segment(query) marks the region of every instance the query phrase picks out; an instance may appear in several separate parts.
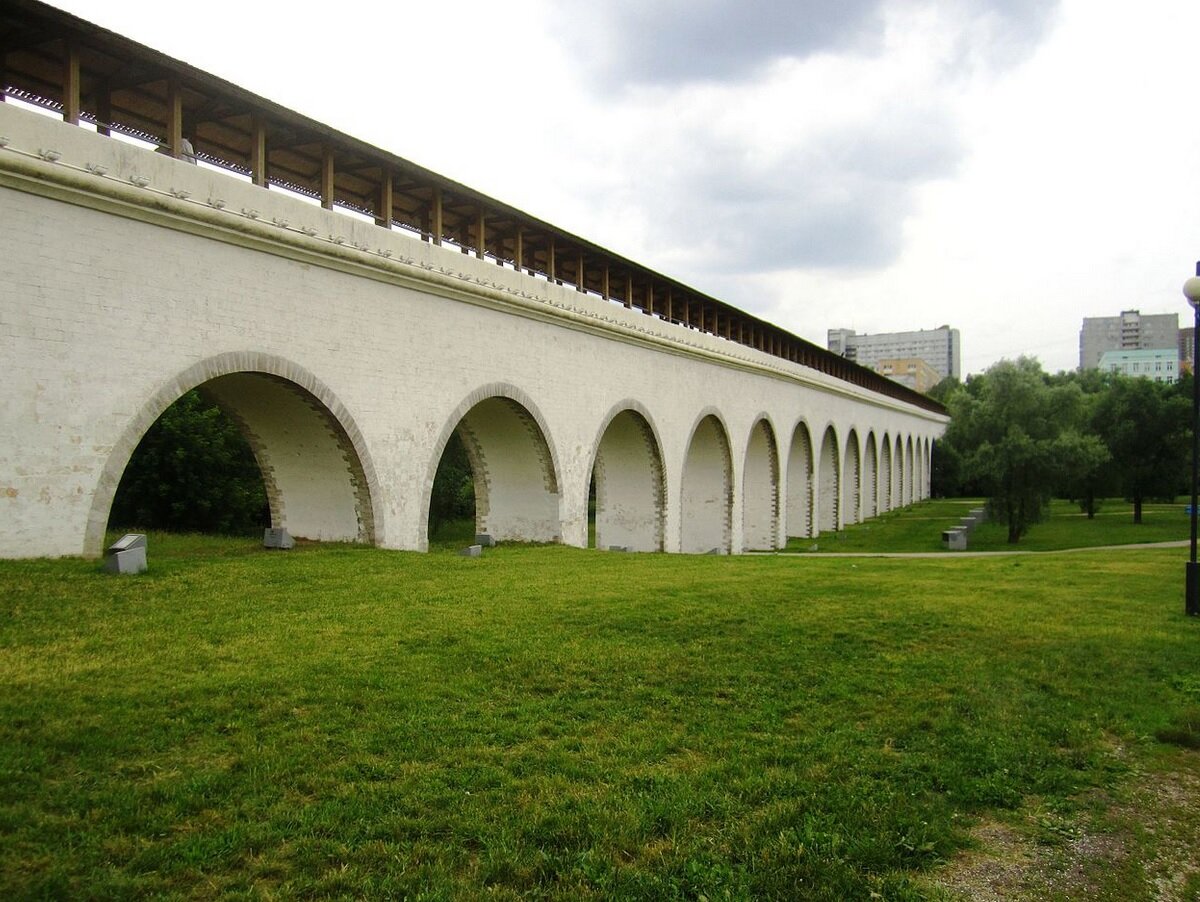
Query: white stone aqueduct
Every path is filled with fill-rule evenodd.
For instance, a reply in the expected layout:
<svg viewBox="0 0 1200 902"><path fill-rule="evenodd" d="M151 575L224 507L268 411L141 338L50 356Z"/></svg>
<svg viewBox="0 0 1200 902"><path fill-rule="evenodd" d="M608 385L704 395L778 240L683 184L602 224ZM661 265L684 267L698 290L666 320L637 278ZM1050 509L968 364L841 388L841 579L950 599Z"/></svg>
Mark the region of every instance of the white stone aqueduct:
<svg viewBox="0 0 1200 902"><path fill-rule="evenodd" d="M594 472L597 490L596 545L646 551L731 553L782 547L789 536L815 536L927 497L931 446L945 428L945 416L737 343L611 304L599 297L465 255L20 109L0 104L0 347L5 379L0 404L0 555L98 555L116 486L145 429L181 394L198 386L244 427L265 476L274 524L302 537L367 542L394 549L425 550L430 489L445 443L457 429L476 473L478 529L497 538L588 545L588 488Z"/></svg>

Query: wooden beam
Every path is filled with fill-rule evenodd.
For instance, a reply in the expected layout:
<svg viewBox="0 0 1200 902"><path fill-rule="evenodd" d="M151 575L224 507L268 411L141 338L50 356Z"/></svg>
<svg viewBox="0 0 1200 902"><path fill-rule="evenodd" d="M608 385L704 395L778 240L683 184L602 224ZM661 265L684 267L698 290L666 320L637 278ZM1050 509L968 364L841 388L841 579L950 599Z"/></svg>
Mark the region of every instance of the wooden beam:
<svg viewBox="0 0 1200 902"><path fill-rule="evenodd" d="M674 316L673 305L673 295L672 288L668 286L666 297L666 318L668 322L673 321Z"/></svg>
<svg viewBox="0 0 1200 902"><path fill-rule="evenodd" d="M549 281L556 282L555 240L553 236L549 237L547 256L547 274Z"/></svg>
<svg viewBox="0 0 1200 902"><path fill-rule="evenodd" d="M517 272L522 272L524 263L523 227L518 225L516 229L514 244L514 264Z"/></svg>
<svg viewBox="0 0 1200 902"><path fill-rule="evenodd" d="M435 186L432 190L430 232L433 244L440 246L442 242L443 226L443 205L442 190L440 186Z"/></svg>
<svg viewBox="0 0 1200 902"><path fill-rule="evenodd" d="M176 159L181 159L183 155L183 119L182 96L178 80L171 77L168 81L167 102L167 146L169 154Z"/></svg>
<svg viewBox="0 0 1200 902"><path fill-rule="evenodd" d="M111 89L107 81L100 83L97 89L95 100L97 122L96 126L98 134L107 136L111 134L110 126L112 119Z"/></svg>
<svg viewBox="0 0 1200 902"><path fill-rule="evenodd" d="M627 273L625 291L625 308L632 308L633 280L632 272Z"/></svg>
<svg viewBox="0 0 1200 902"><path fill-rule="evenodd" d="M586 292L586 280L584 259L584 255L582 250L578 252L576 279L577 283L576 288L578 292Z"/></svg>
<svg viewBox="0 0 1200 902"><path fill-rule="evenodd" d="M377 225L390 229L393 217L394 193L393 176L391 170L385 167L380 181L378 207L376 212L375 221Z"/></svg>
<svg viewBox="0 0 1200 902"><path fill-rule="evenodd" d="M486 251L486 212L484 206L481 204L478 210L476 226L477 240L476 255L478 259L483 259Z"/></svg>
<svg viewBox="0 0 1200 902"><path fill-rule="evenodd" d="M608 261L606 261L603 266L601 281L601 293L604 300L608 300L610 296L610 274Z"/></svg>
<svg viewBox="0 0 1200 902"><path fill-rule="evenodd" d="M647 287L647 298L646 315L653 315L654 311L654 289L653 280L649 280Z"/></svg>
<svg viewBox="0 0 1200 902"><path fill-rule="evenodd" d="M64 122L75 125L79 124L81 108L80 88L80 57L78 47L72 39L66 39L64 49L62 87L62 98L63 118Z"/></svg>
<svg viewBox="0 0 1200 902"><path fill-rule="evenodd" d="M253 184L266 188L268 184L267 161L267 134L264 120L259 115L252 115L251 134L250 165Z"/></svg>
<svg viewBox="0 0 1200 902"><path fill-rule="evenodd" d="M321 185L320 190L322 207L328 210L332 210L334 205L334 179L335 173L333 147L327 143L322 143L321 170Z"/></svg>

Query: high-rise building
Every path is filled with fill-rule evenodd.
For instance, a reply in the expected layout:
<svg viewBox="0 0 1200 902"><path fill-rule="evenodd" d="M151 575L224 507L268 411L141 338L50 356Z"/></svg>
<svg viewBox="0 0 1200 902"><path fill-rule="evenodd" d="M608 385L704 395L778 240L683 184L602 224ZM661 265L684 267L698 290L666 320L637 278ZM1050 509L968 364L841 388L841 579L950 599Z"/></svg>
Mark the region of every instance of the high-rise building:
<svg viewBox="0 0 1200 902"><path fill-rule="evenodd" d="M1141 315L1139 310L1126 310L1116 317L1084 317L1080 335L1080 369L1092 369L1098 367L1102 355L1108 351L1154 350L1178 348L1180 343L1178 314Z"/></svg>
<svg viewBox="0 0 1200 902"><path fill-rule="evenodd" d="M1195 360L1195 329L1193 325L1179 329L1179 360L1181 371L1193 372Z"/></svg>
<svg viewBox="0 0 1200 902"><path fill-rule="evenodd" d="M936 329L870 335L857 333L848 329L829 329L827 335L827 346L831 351L879 373L882 361L922 359L942 378L950 376L961 379L961 347L959 330L944 325Z"/></svg>

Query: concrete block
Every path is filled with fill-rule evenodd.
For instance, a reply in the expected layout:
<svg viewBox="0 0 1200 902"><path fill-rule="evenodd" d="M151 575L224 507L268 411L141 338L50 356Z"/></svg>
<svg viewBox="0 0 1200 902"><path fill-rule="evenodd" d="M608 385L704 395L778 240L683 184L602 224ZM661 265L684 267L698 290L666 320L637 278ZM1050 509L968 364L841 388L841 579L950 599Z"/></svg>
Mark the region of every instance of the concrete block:
<svg viewBox="0 0 1200 902"><path fill-rule="evenodd" d="M287 550L294 548L295 541L286 528L268 528L264 530L264 536L263 543L265 548Z"/></svg>
<svg viewBox="0 0 1200 902"><path fill-rule="evenodd" d="M479 544L474 544L462 549L459 553L460 556L476 558L480 558L482 555L482 550L483 546Z"/></svg>
<svg viewBox="0 0 1200 902"><path fill-rule="evenodd" d="M494 547L496 543L494 538L487 534L476 534L475 536L474 543L482 547Z"/></svg>
<svg viewBox="0 0 1200 902"><path fill-rule="evenodd" d="M108 572L122 574L133 574L145 572L148 568L146 552L147 546L145 534L127 534L108 548L106 554L105 567Z"/></svg>
<svg viewBox="0 0 1200 902"><path fill-rule="evenodd" d="M966 550L968 543L968 534L966 530L957 527L942 532L943 545L950 550Z"/></svg>
<svg viewBox="0 0 1200 902"><path fill-rule="evenodd" d="M960 522L959 527L966 530L969 533L973 531L980 521L975 516L968 516L961 519Z"/></svg>

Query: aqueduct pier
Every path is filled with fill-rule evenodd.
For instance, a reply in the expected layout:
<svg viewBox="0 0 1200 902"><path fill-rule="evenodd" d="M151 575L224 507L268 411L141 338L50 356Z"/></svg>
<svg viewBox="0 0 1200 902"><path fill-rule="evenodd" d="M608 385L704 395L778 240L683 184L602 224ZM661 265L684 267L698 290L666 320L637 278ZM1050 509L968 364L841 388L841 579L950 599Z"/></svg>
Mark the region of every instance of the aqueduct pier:
<svg viewBox="0 0 1200 902"><path fill-rule="evenodd" d="M374 221L346 215L332 152L319 153L311 186L319 205L270 189L270 153L245 158L263 171L242 179L182 160L183 103L168 105L160 136L138 127L170 152L160 153L114 139L112 118L83 129L70 56L80 43L63 41L59 96L42 84L38 97L63 112L58 120L0 103L0 341L6 376L0 406L0 555L98 555L117 484L142 434L171 403L194 387L215 399L245 431L265 478L273 522L298 536L424 550L432 479L451 433L462 436L476 477L478 529L498 539L588 544L588 483L596 481L596 545L643 550L728 553L782 547L788 536L815 536L927 496L931 444L947 423L940 407L752 317L459 186L433 184L406 227L391 181L403 161L390 157ZM29 83L17 85L10 66L6 92L30 97ZM449 191L457 191L457 213L438 208Z"/></svg>

